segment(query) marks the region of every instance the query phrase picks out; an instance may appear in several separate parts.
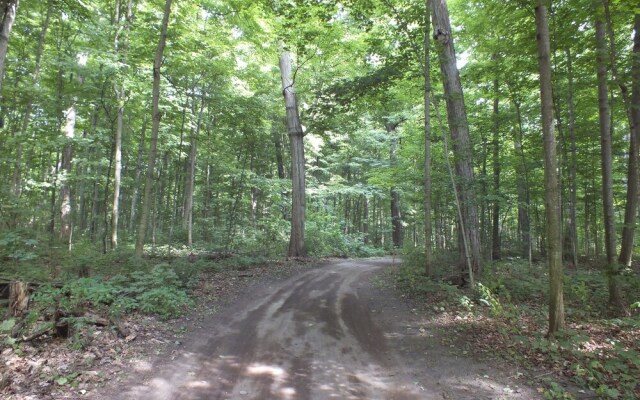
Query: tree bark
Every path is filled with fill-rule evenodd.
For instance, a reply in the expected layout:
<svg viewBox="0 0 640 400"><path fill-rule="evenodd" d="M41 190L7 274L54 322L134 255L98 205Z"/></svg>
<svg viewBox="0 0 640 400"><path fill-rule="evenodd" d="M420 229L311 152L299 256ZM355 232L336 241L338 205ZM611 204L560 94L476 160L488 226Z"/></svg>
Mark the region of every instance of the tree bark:
<svg viewBox="0 0 640 400"><path fill-rule="evenodd" d="M570 253L571 262L574 267L578 267L578 251L577 220L576 212L577 204L577 166L576 143L575 117L574 90L574 84L572 64L572 56L569 46L566 50L567 60L568 86L569 127L570 139L569 190L570 192L569 217L569 223L567 235L569 239L569 244L568 249Z"/></svg>
<svg viewBox="0 0 640 400"><path fill-rule="evenodd" d="M122 65L120 72L120 82L113 85L117 96L117 116L115 142L114 169L114 177L113 200L111 214L111 246L112 250L116 248L118 244L119 211L121 183L122 163L122 139L124 122L125 106L125 91L123 81L126 77L128 69L126 60L127 40L127 30L131 19L132 7L131 0L128 1L127 12L125 15L124 22L121 27L120 14L120 0L116 0L116 15L115 19L116 31L114 43L114 50ZM121 34L124 39L120 42Z"/></svg>
<svg viewBox="0 0 640 400"><path fill-rule="evenodd" d="M424 173L424 212L425 260L424 271L426 276L430 277L433 275L432 258L432 222L431 211L432 207L431 196L432 191L431 168L431 121L430 117L431 87L430 71L431 65L430 49L431 27L430 20L431 18L430 5L431 0L425 0L424 40L424 44L423 48L425 60L423 68L424 84L424 97L423 101L424 113L424 150L425 154Z"/></svg>
<svg viewBox="0 0 640 400"><path fill-rule="evenodd" d="M16 281L9 284L9 304L7 312L7 317L14 317L23 315L27 311L29 303L28 283Z"/></svg>
<svg viewBox="0 0 640 400"><path fill-rule="evenodd" d="M2 100L1 96L2 90L2 84L4 79L5 63L8 46L9 38L15 19L19 2L19 0L6 0L0 3L3 7L2 11L2 23L0 27L0 100Z"/></svg>
<svg viewBox="0 0 640 400"><path fill-rule="evenodd" d="M292 182L292 202L291 231L288 255L291 257L302 257L306 256L304 244L305 210L305 169L304 146L303 139L304 135L300 120L296 94L294 84L295 83L292 79L292 70L290 54L288 51L282 51L279 60L279 64L281 75L283 93L286 110L286 123L290 139L291 146Z"/></svg>
<svg viewBox="0 0 640 400"><path fill-rule="evenodd" d="M550 278L549 325L548 335L552 336L564 329L563 273L562 256L561 222L556 152L556 141L553 122L553 103L550 54L550 43L548 18L545 0L538 0L535 11L539 68L540 76L541 118L544 146L544 166L545 208L547 240L547 255Z"/></svg>
<svg viewBox="0 0 640 400"><path fill-rule="evenodd" d="M118 95L118 103L116 129L114 155L114 183L111 216L111 250L117 249L118 241L119 206L120 196L121 177L122 167L122 136L124 121L124 89L116 88Z"/></svg>
<svg viewBox="0 0 640 400"><path fill-rule="evenodd" d="M63 242L68 244L71 237L72 224L71 217L71 201L70 180L72 169L72 157L73 141L75 133L76 114L75 103L65 111L65 124L63 128L63 133L65 137L65 143L63 148L62 161L62 169L64 172L64 177L61 185L60 194L61 203L60 206L60 237Z"/></svg>
<svg viewBox="0 0 640 400"><path fill-rule="evenodd" d="M144 245L147 226L149 215L149 210L154 201L151 196L153 184L155 163L156 159L158 135L160 126L161 113L159 108L160 92L160 82L161 78L160 73L166 41L168 26L172 0L166 0L159 42L154 60L153 75L152 106L152 115L153 119L152 124L151 141L149 153L144 195L142 205L142 212L138 230L138 235L135 248L136 255L143 256Z"/></svg>
<svg viewBox="0 0 640 400"><path fill-rule="evenodd" d="M516 164L517 182L518 212L518 225L520 233L520 238L522 246L522 255L528 258L530 267L532 264L532 251L531 224L529 212L531 208L530 200L528 172L523 146L523 127L520 102L513 93L512 100L515 108L517 120L517 128L516 137L514 141L515 152L518 157L520 162Z"/></svg>
<svg viewBox="0 0 640 400"><path fill-rule="evenodd" d="M401 248L403 240L403 225L400 204L400 194L396 187L392 186L390 191L391 201L390 206L392 227L392 243L395 248ZM385 128L390 137L390 162L392 167L397 165L397 158L398 138L396 130L399 124L395 123L385 122Z"/></svg>
<svg viewBox="0 0 640 400"><path fill-rule="evenodd" d="M191 249L193 241L193 201L195 185L196 160L197 152L197 138L199 134L201 126L203 109L204 107L204 95L201 100L195 132L192 128L190 142L189 167L186 183L185 194L186 202L185 200L184 224L187 230L187 244Z"/></svg>
<svg viewBox="0 0 640 400"><path fill-rule="evenodd" d="M596 61L598 86L599 119L601 150L602 191L603 211L603 219L605 231L605 250L607 262L607 270L609 281L609 302L613 310L619 312L623 309L618 280L618 267L616 257L617 248L616 241L615 217L613 200L612 143L612 134L611 115L608 96L608 73L607 68L608 50L606 42L605 23L600 20L596 20L595 24L597 55Z"/></svg>
<svg viewBox="0 0 640 400"><path fill-rule="evenodd" d="M128 228L129 232L133 232L135 222L137 215L137 208L139 193L139 189L142 173L142 165L144 149L144 144L146 132L147 124L147 118L144 118L142 125L140 142L139 142L136 166L136 172L133 191L131 198L131 207Z"/></svg>
<svg viewBox="0 0 640 400"><path fill-rule="evenodd" d="M636 224L636 218L638 205L639 177L638 165L640 137L640 14L636 13L634 20L634 32L635 30L632 58L632 82L629 117L630 131L628 162L627 185L626 201L620 253L618 260L619 263L627 267L631 266Z"/></svg>
<svg viewBox="0 0 640 400"><path fill-rule="evenodd" d="M462 207L462 217L467 236L473 273L477 274L481 273L482 262L481 257L477 205L473 187L474 181L472 157L472 151L467 118L459 72L456 65L456 59L447 5L446 0L432 0L431 7L434 31L433 37L438 45L440 67L443 78L443 84L447 107L448 122L455 159L455 168L458 179L457 185ZM460 239L459 248L465 247ZM467 264L462 260L462 265Z"/></svg>
<svg viewBox="0 0 640 400"><path fill-rule="evenodd" d="M499 83L496 78L494 81L494 88L493 117L494 119L492 143L493 171L493 192L494 198L492 214L492 260L499 260L501 256L500 214L500 203L498 199L500 190L500 145L499 130L500 126L499 115Z"/></svg>

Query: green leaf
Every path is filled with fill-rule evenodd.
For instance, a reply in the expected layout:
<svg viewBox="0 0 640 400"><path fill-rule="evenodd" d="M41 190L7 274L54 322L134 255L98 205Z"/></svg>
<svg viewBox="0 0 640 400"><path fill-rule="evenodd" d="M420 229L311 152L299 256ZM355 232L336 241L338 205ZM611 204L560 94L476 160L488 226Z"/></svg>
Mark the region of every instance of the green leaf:
<svg viewBox="0 0 640 400"><path fill-rule="evenodd" d="M4 321L0 325L0 332L8 332L12 330L16 323L16 320L12 318Z"/></svg>

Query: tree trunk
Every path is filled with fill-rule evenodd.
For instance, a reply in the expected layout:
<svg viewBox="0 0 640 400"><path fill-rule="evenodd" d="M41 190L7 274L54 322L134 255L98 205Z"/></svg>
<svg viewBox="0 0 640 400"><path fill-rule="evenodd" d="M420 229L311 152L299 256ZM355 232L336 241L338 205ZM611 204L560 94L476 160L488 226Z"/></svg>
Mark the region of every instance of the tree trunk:
<svg viewBox="0 0 640 400"><path fill-rule="evenodd" d="M431 66L430 49L430 37L431 39L430 22L431 17L430 8L430 4L431 0L425 0L424 40L424 44L423 48L425 60L423 68L424 84L424 97L423 101L424 113L424 150L425 154L424 175L424 209L425 263L424 268L425 276L433 276L432 257L432 223L431 210L432 206L431 197L432 190L431 169L431 122L430 117L431 87L430 70Z"/></svg>
<svg viewBox="0 0 640 400"><path fill-rule="evenodd" d="M111 169L113 165L114 161L115 151L115 146L112 146L109 155L109 162L105 177L104 200L103 227L102 243L103 247L103 253L107 253L109 246L111 242L108 238L110 232L109 225L109 189L111 181Z"/></svg>
<svg viewBox="0 0 640 400"><path fill-rule="evenodd" d="M153 119L151 137L151 143L149 153L144 195L142 205L142 210L135 250L136 255L141 256L143 255L144 246L147 224L149 216L149 210L153 204L152 193L157 147L158 136L160 125L161 113L159 108L160 92L160 71L162 64L164 50L166 43L167 32L172 0L166 0L159 42L154 60L153 77L152 104L152 115Z"/></svg>
<svg viewBox="0 0 640 400"><path fill-rule="evenodd" d="M567 235L569 244L568 247L571 263L576 268L578 264L578 253L577 222L576 212L577 204L577 166L575 121L574 86L571 52L568 46L566 50L567 60L568 86L569 127L570 139L569 192L570 190L569 218L569 223Z"/></svg>
<svg viewBox="0 0 640 400"><path fill-rule="evenodd" d="M117 115L114 162L114 178L113 199L111 217L111 245L112 249L116 248L118 244L119 211L121 183L122 163L122 138L124 121L125 105L125 97L126 95L123 82L122 81L114 85L114 89L117 95ZM132 7L131 0L128 1L127 13L125 15L124 23L121 27L120 18L120 1L116 0L116 15L115 19L116 31L114 43L114 49L122 66L120 72L120 80L126 79L126 74L128 70L126 59L127 41L127 30L131 19ZM121 34L124 38L120 44Z"/></svg>
<svg viewBox="0 0 640 400"><path fill-rule="evenodd" d="M634 42L632 58L632 83L629 118L630 128L629 153L628 158L627 189L625 210L620 253L618 260L619 263L627 267L631 266L635 231L636 225L636 216L638 205L638 184L639 178L638 165L640 134L640 13L636 13L634 21Z"/></svg>
<svg viewBox="0 0 640 400"><path fill-rule="evenodd" d="M90 237L92 242L95 242L98 232L98 218L100 210L100 184L97 178L94 183L92 201L91 217L90 228ZM98 177L101 175L101 167L99 164L96 169L95 176Z"/></svg>
<svg viewBox="0 0 640 400"><path fill-rule="evenodd" d="M462 207L462 217L467 236L473 273L480 274L482 265L478 224L477 202L475 198L473 185L474 181L472 157L472 150L469 133L469 129L460 78L456 63L456 59L449 17L446 0L433 0L431 4L434 29L434 39L438 45L440 67L443 78L443 84L447 107L448 122L455 159L455 168L458 179L457 183ZM463 243L459 243L460 249L464 247Z"/></svg>
<svg viewBox="0 0 640 400"><path fill-rule="evenodd" d="M520 162L516 164L517 184L518 210L518 223L520 234L520 239L522 246L522 255L528 258L530 267L532 264L532 246L530 214L531 206L530 201L528 171L523 146L523 131L521 109L520 102L517 98L512 98L516 112L517 120L517 128L516 137L514 141L515 152L518 157Z"/></svg>
<svg viewBox="0 0 640 400"><path fill-rule="evenodd" d="M28 284L23 282L16 281L9 284L9 304L7 312L7 317L13 317L20 316L26 312L28 308L29 303L29 299Z"/></svg>
<svg viewBox="0 0 640 400"><path fill-rule="evenodd" d="M70 180L72 169L72 150L73 140L75 132L76 114L75 104L72 104L70 108L65 111L65 124L63 128L63 133L65 137L65 143L63 148L62 161L62 168L64 175L60 191L60 197L61 201L60 210L60 237L64 244L68 244L71 237L72 224L71 217L71 201Z"/></svg>
<svg viewBox="0 0 640 400"><path fill-rule="evenodd" d="M188 176L186 182L185 194L186 202L185 200L184 224L187 230L187 243L190 248L192 247L193 239L193 201L195 185L196 160L197 150L197 136L199 135L201 124L204 105L204 97L202 97L195 131L191 130L190 146L189 165Z"/></svg>
<svg viewBox="0 0 640 400"><path fill-rule="evenodd" d="M363 197L363 210L362 223L363 243L368 245L370 241L369 236L369 199L365 194Z"/></svg>
<svg viewBox="0 0 640 400"><path fill-rule="evenodd" d="M2 100L1 94L3 85L6 55L8 50L8 44L9 38L15 19L19 2L19 0L6 0L0 3L3 7L2 11L2 23L0 27L0 100Z"/></svg>
<svg viewBox="0 0 640 400"><path fill-rule="evenodd" d="M596 61L597 65L598 93L601 154L603 217L605 232L605 249L607 261L607 271L609 278L609 297L610 307L617 313L623 310L618 280L618 267L616 257L617 250L616 243L615 217L613 200L612 133L611 116L608 95L608 86L607 82L608 76L607 67L608 51L606 42L605 25L603 21L597 20L595 24L597 55Z"/></svg>
<svg viewBox="0 0 640 400"><path fill-rule="evenodd" d="M498 200L500 191L500 149L499 130L500 126L499 115L499 83L496 78L494 81L494 92L495 96L493 106L493 116L494 120L492 144L493 150L492 154L493 158L493 191L494 199L492 217L492 260L499 260L501 256L500 214L500 201Z"/></svg>
<svg viewBox="0 0 640 400"><path fill-rule="evenodd" d="M395 248L401 248L403 240L403 227L400 204L400 194L396 187L392 186L390 191L391 201L390 205L392 228L392 243ZM397 123L385 122L385 128L390 138L390 163L392 167L397 166L397 158L398 138L396 130L399 124Z"/></svg>
<svg viewBox="0 0 640 400"><path fill-rule="evenodd" d="M550 44L548 18L545 0L538 0L535 12L540 80L541 112L541 121L543 133L544 149L544 166L545 207L547 240L547 254L550 278L549 325L548 335L552 336L564 329L563 273L562 256L561 222L556 152L556 141L553 122L553 103L550 54Z"/></svg>
<svg viewBox="0 0 640 400"><path fill-rule="evenodd" d="M139 194L139 189L142 173L142 164L144 149L144 144L146 132L147 124L147 118L144 118L142 125L140 142L138 148L137 160L136 165L136 172L132 196L131 199L131 205L129 223L128 228L129 232L133 232L135 221L136 220L137 206Z"/></svg>
<svg viewBox="0 0 640 400"><path fill-rule="evenodd" d="M119 211L120 192L122 165L122 136L124 121L124 89L116 88L118 95L118 103L116 129L114 155L114 181L113 196L111 214L111 249L114 250L118 244L118 233Z"/></svg>
<svg viewBox="0 0 640 400"><path fill-rule="evenodd" d="M304 244L305 209L305 169L304 146L303 139L304 135L300 120L296 94L294 84L292 77L290 53L287 51L282 51L279 61L279 65L281 74L282 86L286 110L286 122L291 144L292 184L292 205L291 234L288 255L291 257L302 257L306 256Z"/></svg>

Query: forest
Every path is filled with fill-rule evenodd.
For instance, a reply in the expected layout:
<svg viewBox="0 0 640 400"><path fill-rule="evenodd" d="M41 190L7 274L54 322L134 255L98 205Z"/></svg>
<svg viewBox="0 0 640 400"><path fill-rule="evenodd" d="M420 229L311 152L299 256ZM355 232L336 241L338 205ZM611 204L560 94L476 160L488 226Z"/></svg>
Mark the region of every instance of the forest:
<svg viewBox="0 0 640 400"><path fill-rule="evenodd" d="M640 392L640 271L638 243L640 120L640 3L636 0L92 0L0 0L0 345L19 355L20 349L60 337L75 352L86 348L87 329L107 328L127 343L135 337L124 321L151 314L164 321L181 317L198 302L196 287L212 275L225 285L225 273L248 278L279 265L294 268L326 258L392 257L403 261L382 279L432 313L465 315L463 339L476 350L494 340L511 362L551 371L553 380L541 382L540 398L579 398L585 390L599 398L638 398ZM19 378L0 370L0 392L20 398ZM72 385L79 375L50 375L58 390Z"/></svg>

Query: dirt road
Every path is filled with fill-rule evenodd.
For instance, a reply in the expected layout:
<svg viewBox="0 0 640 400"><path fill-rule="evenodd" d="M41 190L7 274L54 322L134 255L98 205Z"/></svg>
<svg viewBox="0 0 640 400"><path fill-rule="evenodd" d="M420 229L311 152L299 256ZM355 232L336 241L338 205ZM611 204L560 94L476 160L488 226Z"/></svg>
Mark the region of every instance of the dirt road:
<svg viewBox="0 0 640 400"><path fill-rule="evenodd" d="M280 400L363 399L524 399L539 398L535 391L522 387L518 388L509 374L451 354L451 349L441 344L441 338L446 332L435 333L400 300L394 297L391 292L373 285L371 277L392 263L391 259L338 261L312 270L285 281L256 289L215 316L181 346L181 355L173 360L165 360L134 375L127 387L112 395L112 399L276 399Z"/></svg>

